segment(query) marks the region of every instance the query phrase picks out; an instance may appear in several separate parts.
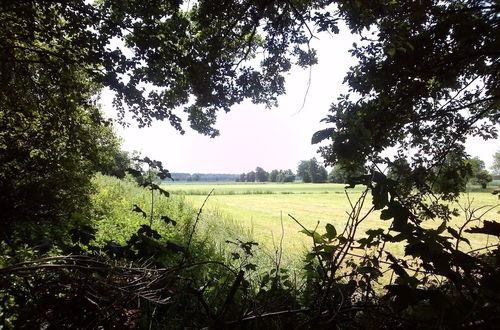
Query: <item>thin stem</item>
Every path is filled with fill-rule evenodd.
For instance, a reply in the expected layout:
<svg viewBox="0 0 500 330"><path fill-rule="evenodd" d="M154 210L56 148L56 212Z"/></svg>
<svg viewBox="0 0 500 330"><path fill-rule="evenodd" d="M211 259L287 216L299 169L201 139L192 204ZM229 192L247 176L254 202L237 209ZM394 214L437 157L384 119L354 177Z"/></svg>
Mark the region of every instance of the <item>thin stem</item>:
<svg viewBox="0 0 500 330"><path fill-rule="evenodd" d="M307 232L309 233L312 238L313 242L313 245L316 251L316 242L314 236L314 232L316 231L312 232L310 231L305 227L295 218L291 215L289 214L287 215L291 218L301 227ZM327 276L327 272L326 267L325 267L321 258L318 254L316 254L317 258L321 268L322 268L325 277ZM317 226L316 227L317 229Z"/></svg>
<svg viewBox="0 0 500 330"><path fill-rule="evenodd" d="M194 233L195 233L196 227L198 223L203 209L207 201L212 194L215 188L213 189L212 189L206 197L198 212L194 225L189 237L188 242L186 249L188 252L190 247Z"/></svg>
<svg viewBox="0 0 500 330"><path fill-rule="evenodd" d="M150 227L151 227L153 222L154 206L154 191L152 185L152 181L151 166L149 166L148 173L149 184L151 192L151 202L150 221Z"/></svg>

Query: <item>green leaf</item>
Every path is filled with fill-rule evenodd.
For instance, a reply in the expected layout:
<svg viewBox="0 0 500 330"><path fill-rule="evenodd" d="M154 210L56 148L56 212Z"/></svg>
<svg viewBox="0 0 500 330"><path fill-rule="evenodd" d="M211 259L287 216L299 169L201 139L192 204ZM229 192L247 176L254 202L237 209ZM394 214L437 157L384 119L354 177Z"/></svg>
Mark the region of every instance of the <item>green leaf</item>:
<svg viewBox="0 0 500 330"><path fill-rule="evenodd" d="M177 221L174 220L167 216L161 216L161 220L162 220L167 224L173 224L171 225L176 226L177 222Z"/></svg>
<svg viewBox="0 0 500 330"><path fill-rule="evenodd" d="M389 202L389 194L387 190L386 183L384 182L380 182L373 187L371 191L372 191L373 200L372 201L374 205L375 210L378 210L384 208Z"/></svg>
<svg viewBox="0 0 500 330"><path fill-rule="evenodd" d="M333 245L334 246L330 245L326 245L324 246L323 247L323 251L324 251L329 254L333 253L337 248L337 246Z"/></svg>
<svg viewBox="0 0 500 330"><path fill-rule="evenodd" d="M392 210L389 208L381 211L380 219L384 220L388 220L392 218L393 217Z"/></svg>
<svg viewBox="0 0 500 330"><path fill-rule="evenodd" d="M316 144L322 142L322 141L331 137L335 130L334 128L328 128L315 132L313 135L311 140L311 144Z"/></svg>
<svg viewBox="0 0 500 330"><path fill-rule="evenodd" d="M382 273L377 268L368 266L363 266L365 267L360 267L356 270L360 273L363 274L370 274L377 277L380 276L382 276Z"/></svg>
<svg viewBox="0 0 500 330"><path fill-rule="evenodd" d="M392 229L399 232L405 232L411 229L408 225L408 220L410 216L410 211L398 202L394 201L389 204L388 211L394 219L392 225Z"/></svg>
<svg viewBox="0 0 500 330"><path fill-rule="evenodd" d="M485 220L483 223L483 227L475 227L465 230L466 232L473 233L487 234L488 235L500 236L500 223L499 223L495 221L491 221Z"/></svg>
<svg viewBox="0 0 500 330"><path fill-rule="evenodd" d="M251 270L255 271L257 267L255 264L250 263L244 266L244 267L247 271Z"/></svg>
<svg viewBox="0 0 500 330"><path fill-rule="evenodd" d="M185 248L177 244L173 243L169 241L167 241L166 244L166 248L171 251L176 253L183 252L187 252Z"/></svg>
<svg viewBox="0 0 500 330"><path fill-rule="evenodd" d="M305 260L307 262L309 262L316 258L316 255L312 253L308 253L307 255L306 253Z"/></svg>
<svg viewBox="0 0 500 330"><path fill-rule="evenodd" d="M270 277L269 274L265 274L267 275L264 275L261 281L261 287L263 287L270 281Z"/></svg>
<svg viewBox="0 0 500 330"><path fill-rule="evenodd" d="M299 232L304 234L310 237L313 237L313 233L311 231L304 229L300 230Z"/></svg>
<svg viewBox="0 0 500 330"><path fill-rule="evenodd" d="M321 235L317 232L312 232L304 229L300 231L300 232L305 234L313 239L315 243L325 243L325 241Z"/></svg>
<svg viewBox="0 0 500 330"><path fill-rule="evenodd" d="M314 242L318 244L322 244L326 242L322 236L317 232L314 232L313 235Z"/></svg>
<svg viewBox="0 0 500 330"><path fill-rule="evenodd" d="M370 229L366 231L366 234L372 237L378 236L383 234L384 233L384 229L380 228L376 229Z"/></svg>
<svg viewBox="0 0 500 330"><path fill-rule="evenodd" d="M137 178L142 177L142 172L138 170L132 168L128 168L127 170L126 168L126 172L130 173L133 176Z"/></svg>
<svg viewBox="0 0 500 330"><path fill-rule="evenodd" d="M470 242L467 238L460 236L460 235L455 229L451 227L447 227L447 231L456 239L460 241L464 241L465 242L470 246L471 246Z"/></svg>
<svg viewBox="0 0 500 330"><path fill-rule="evenodd" d="M392 48L387 49L387 52L386 52L389 56L393 57L396 53L396 48L390 47Z"/></svg>
<svg viewBox="0 0 500 330"><path fill-rule="evenodd" d="M335 238L337 234L335 227L331 224L329 223L327 224L326 225L326 232L325 237L331 240Z"/></svg>
<svg viewBox="0 0 500 330"><path fill-rule="evenodd" d="M443 221L439 227L437 229L437 233L440 234L444 232L445 229L446 231L447 225L446 227L447 222L445 221Z"/></svg>
<svg viewBox="0 0 500 330"><path fill-rule="evenodd" d="M175 180L171 177L171 173L167 170L162 169L158 174L159 178L163 180L167 178L168 178L173 181Z"/></svg>
<svg viewBox="0 0 500 330"><path fill-rule="evenodd" d="M136 204L134 204L134 209L133 207L132 211L135 212L142 214L142 215L145 219L147 216L146 212L145 212Z"/></svg>
<svg viewBox="0 0 500 330"><path fill-rule="evenodd" d="M170 195L171 194L167 191L159 187L158 188L158 192L159 190L160 194L164 195L165 197L169 197Z"/></svg>

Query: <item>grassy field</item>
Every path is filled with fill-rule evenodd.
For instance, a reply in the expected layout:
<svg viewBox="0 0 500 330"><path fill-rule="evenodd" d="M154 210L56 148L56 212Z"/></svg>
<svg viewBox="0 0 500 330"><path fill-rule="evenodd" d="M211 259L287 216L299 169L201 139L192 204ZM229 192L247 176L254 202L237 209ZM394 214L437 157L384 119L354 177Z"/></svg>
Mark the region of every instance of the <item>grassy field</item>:
<svg viewBox="0 0 500 330"><path fill-rule="evenodd" d="M253 239L272 252L279 244L283 232L283 248L288 255L297 256L312 245L310 239L300 232L301 228L287 215L290 214L300 221L306 228L313 229L319 224L318 230L323 233L326 223L332 223L338 231L342 229L347 218L346 213L349 209L349 202L343 184L314 184L292 183L287 184L263 183L219 184L215 183L193 184L182 184L175 183L165 185L172 194L183 194L187 200L191 202L195 208L200 208L208 193L214 188L213 194L206 203L203 212L208 214L212 213L223 214L232 218L250 231ZM473 207L499 204L499 199L488 191L474 191L462 197L461 202L466 202L468 197L473 201ZM367 229L388 228L389 221L380 220L378 212L374 212L364 221L360 227L359 233L364 233ZM472 247L477 248L485 245L484 235L469 235ZM351 200L355 202L361 193L362 187L347 190ZM500 221L500 215L497 208L487 214L485 218ZM390 248L394 253L401 254L402 250L400 246L394 246ZM371 194L366 200L365 211L371 207ZM453 220L458 224L463 221L463 216ZM438 226L439 224L428 223L428 226Z"/></svg>
<svg viewBox="0 0 500 330"><path fill-rule="evenodd" d="M298 183L218 183L209 182L205 183L169 183L166 185L171 193L186 195L201 195L206 196L214 188L213 195L227 195L272 194L320 194L337 193L344 194L344 189L345 185L341 184L320 184ZM359 186L353 190L358 192L362 190Z"/></svg>

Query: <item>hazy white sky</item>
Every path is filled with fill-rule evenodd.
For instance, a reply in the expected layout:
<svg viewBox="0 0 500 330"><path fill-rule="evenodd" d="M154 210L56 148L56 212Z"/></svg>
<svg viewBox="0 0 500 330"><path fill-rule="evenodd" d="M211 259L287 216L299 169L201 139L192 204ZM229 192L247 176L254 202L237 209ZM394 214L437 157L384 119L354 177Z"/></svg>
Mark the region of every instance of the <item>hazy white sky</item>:
<svg viewBox="0 0 500 330"><path fill-rule="evenodd" d="M349 67L356 63L347 51L356 39L347 32L337 35L320 34L318 40L312 40L312 47L318 51L319 64L312 67L311 84L304 107L300 110L306 93L309 77L309 70L294 68L287 77L287 93L279 99L279 107L271 109L245 102L236 106L227 114L220 112L216 127L220 130L221 135L213 139L201 135L190 129L188 123L184 119L185 135L181 135L167 122L156 122L151 127L139 129L132 123L129 128L116 127L117 133L124 139L123 148L128 151L140 151L142 155L162 161L165 167L172 172L205 173L240 173L254 170L257 165L269 171L273 169L291 169L295 171L300 160L309 159L313 157L321 158L316 152L318 147L310 143L312 134L323 127L320 120L326 116L330 105L342 93L348 89L341 83ZM467 149L471 156L477 156L484 160L487 166L491 166L493 153L500 148L500 141L484 141L472 138L467 144ZM112 95L105 92L102 96L101 102L107 114L114 116L111 104Z"/></svg>

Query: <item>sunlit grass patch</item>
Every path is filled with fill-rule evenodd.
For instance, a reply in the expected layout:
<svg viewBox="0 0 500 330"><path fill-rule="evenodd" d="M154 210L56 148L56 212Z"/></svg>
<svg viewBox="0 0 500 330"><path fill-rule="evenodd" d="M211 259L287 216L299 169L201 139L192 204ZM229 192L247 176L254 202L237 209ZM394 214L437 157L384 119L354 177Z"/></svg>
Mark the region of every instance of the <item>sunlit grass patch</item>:
<svg viewBox="0 0 500 330"><path fill-rule="evenodd" d="M331 223L340 231L346 223L349 206L348 198L344 189L346 185L336 184L266 184L265 186L279 193L271 194L249 194L215 195L210 197L205 207L206 211L216 209L221 213L227 214L246 228L251 229L254 239L272 252L275 247L276 237L280 237L282 231L281 220L283 220L284 243L283 248L288 255L302 256L312 245L310 239L300 232L301 228L287 214L292 215L306 227L312 230L317 227L319 232L323 232L326 224ZM459 203L463 204L470 199L474 208L499 204L498 198L487 191L481 191L462 196ZM369 229L388 228L391 220L380 220L378 212L372 212L359 227L358 232L359 237ZM462 242L460 246L466 250L483 247L487 242L488 238L483 235L465 234L471 243L471 248ZM205 196L188 195L186 200L191 202L195 208L199 207L204 200ZM360 195L361 187L347 190L352 202L356 201ZM500 221L500 215L497 208L486 214L485 219ZM389 244L388 249L398 255L403 255L402 244ZM459 216L453 219L450 225L457 226L464 222L463 211ZM423 226L430 228L439 226L441 221L426 221ZM241 186L239 185L213 185L216 189L223 189L227 186ZM368 198L363 210L367 211L371 206L371 202ZM251 185L254 189L264 184ZM459 209L459 205L454 206Z"/></svg>

